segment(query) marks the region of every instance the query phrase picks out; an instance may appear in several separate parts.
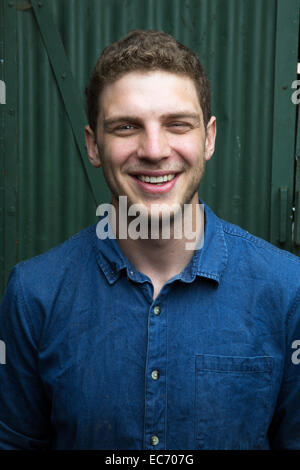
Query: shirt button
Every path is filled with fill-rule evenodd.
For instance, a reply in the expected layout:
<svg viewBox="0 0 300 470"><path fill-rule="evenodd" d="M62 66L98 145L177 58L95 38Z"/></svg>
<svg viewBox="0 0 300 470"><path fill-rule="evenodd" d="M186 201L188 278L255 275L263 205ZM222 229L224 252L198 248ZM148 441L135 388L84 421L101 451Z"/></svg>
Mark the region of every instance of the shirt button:
<svg viewBox="0 0 300 470"><path fill-rule="evenodd" d="M158 380L159 376L160 375L158 370L153 370L151 374L152 379L154 380Z"/></svg>
<svg viewBox="0 0 300 470"><path fill-rule="evenodd" d="M154 314L156 315L160 315L161 311L160 307L159 306L155 306L154 309Z"/></svg>
<svg viewBox="0 0 300 470"><path fill-rule="evenodd" d="M156 446L159 442L159 438L156 436L152 436L150 440L151 445Z"/></svg>

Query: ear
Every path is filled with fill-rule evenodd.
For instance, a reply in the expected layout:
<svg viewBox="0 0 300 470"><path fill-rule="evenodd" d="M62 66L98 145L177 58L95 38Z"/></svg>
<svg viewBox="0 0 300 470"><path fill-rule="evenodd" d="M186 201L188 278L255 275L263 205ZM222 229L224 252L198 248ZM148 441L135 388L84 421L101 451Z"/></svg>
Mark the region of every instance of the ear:
<svg viewBox="0 0 300 470"><path fill-rule="evenodd" d="M212 156L214 152L215 147L216 131L216 117L212 116L209 121L206 128L205 150L205 160L209 160Z"/></svg>
<svg viewBox="0 0 300 470"><path fill-rule="evenodd" d="M85 134L85 140L88 154L90 162L94 167L100 167L101 165L101 161L97 144L96 139L94 133L90 127L91 126L87 125L84 130Z"/></svg>

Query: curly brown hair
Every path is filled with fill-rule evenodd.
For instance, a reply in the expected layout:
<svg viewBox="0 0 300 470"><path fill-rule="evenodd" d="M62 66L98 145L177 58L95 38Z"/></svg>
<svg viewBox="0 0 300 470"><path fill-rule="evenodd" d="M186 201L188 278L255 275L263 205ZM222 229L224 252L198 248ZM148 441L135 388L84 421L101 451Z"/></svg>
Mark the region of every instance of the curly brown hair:
<svg viewBox="0 0 300 470"><path fill-rule="evenodd" d="M87 105L89 124L94 133L96 132L99 109L99 97L105 86L117 80L127 73L134 71L142 71L163 70L187 76L194 81L203 115L204 124L205 128L211 116L210 99L210 88L208 79L195 53L179 42L170 35L164 32L152 30L134 30L118 41L113 43L104 49L97 62L91 75L89 83L85 91Z"/></svg>

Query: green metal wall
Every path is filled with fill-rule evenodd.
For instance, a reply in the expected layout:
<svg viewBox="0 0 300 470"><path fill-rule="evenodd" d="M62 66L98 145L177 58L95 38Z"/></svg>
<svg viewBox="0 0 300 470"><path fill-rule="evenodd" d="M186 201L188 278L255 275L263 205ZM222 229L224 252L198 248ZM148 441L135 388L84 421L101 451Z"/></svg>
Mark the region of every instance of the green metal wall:
<svg viewBox="0 0 300 470"><path fill-rule="evenodd" d="M0 79L6 83L6 102L1 104L0 142L1 154L1 229L0 236L2 291L11 267L18 261L45 251L96 220L95 211L97 203L108 201L109 195L101 170L88 167L83 138L84 113L84 89L93 66L103 48L135 28L165 30L197 52L210 78L212 86L212 109L217 118L217 144L214 158L207 164L205 176L200 188L200 195L220 216L284 248L300 254L299 247L293 243L297 195L296 160L296 120L297 106L291 102L291 84L297 77L296 71L299 24L299 0L157 0L5 0L1 0Z"/></svg>

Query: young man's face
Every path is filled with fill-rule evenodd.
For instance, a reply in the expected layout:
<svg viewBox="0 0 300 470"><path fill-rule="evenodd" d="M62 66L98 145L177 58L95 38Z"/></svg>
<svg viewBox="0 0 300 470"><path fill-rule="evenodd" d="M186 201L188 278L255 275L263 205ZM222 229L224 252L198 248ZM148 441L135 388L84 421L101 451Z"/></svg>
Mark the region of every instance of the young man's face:
<svg viewBox="0 0 300 470"><path fill-rule="evenodd" d="M100 103L96 137L88 126L86 130L86 141L91 162L95 166L102 165L105 177L112 194L112 202L117 208L119 196L127 196L129 205L136 203L143 204L151 214L151 204L181 205L198 201L198 188L203 174L205 163L213 154L216 129L215 118L211 118L205 134L202 112L194 82L188 77L163 71L130 72L105 88L100 98Z"/></svg>

